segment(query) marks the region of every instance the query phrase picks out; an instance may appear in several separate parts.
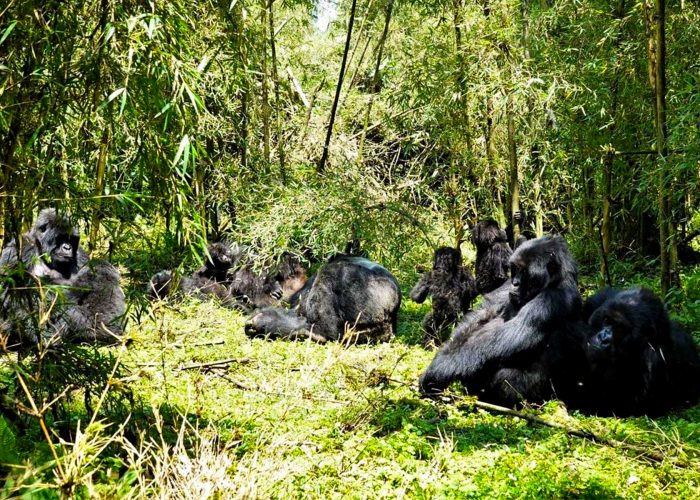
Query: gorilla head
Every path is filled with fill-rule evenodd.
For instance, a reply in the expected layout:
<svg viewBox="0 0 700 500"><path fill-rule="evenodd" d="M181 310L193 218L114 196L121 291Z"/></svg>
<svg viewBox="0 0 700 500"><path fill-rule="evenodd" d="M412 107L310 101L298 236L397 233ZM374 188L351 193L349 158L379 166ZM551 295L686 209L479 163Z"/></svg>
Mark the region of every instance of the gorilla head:
<svg viewBox="0 0 700 500"><path fill-rule="evenodd" d="M530 301L545 289L559 287L562 283L575 286L577 277L577 267L571 255L563 238L548 236L525 242L514 252L509 261L513 288L510 293L512 301L521 307Z"/></svg>
<svg viewBox="0 0 700 500"><path fill-rule="evenodd" d="M462 263L461 251L459 249L447 247L440 247L434 252L433 270L453 274L457 272Z"/></svg>
<svg viewBox="0 0 700 500"><path fill-rule="evenodd" d="M211 278L218 282L225 281L227 273L231 268L236 260L236 256L230 245L224 242L210 243L207 248L207 257L204 268L199 272L204 276Z"/></svg>
<svg viewBox="0 0 700 500"><path fill-rule="evenodd" d="M507 235L494 220L488 219L478 223L472 230L472 241L477 250L475 266L477 291L481 294L486 294L496 289L508 280L508 260L513 252L507 242Z"/></svg>
<svg viewBox="0 0 700 500"><path fill-rule="evenodd" d="M78 261L79 241L79 236L67 217L58 214L54 208L41 210L37 219L27 235L27 240L24 244L29 244L30 248L24 248L24 254L33 257L40 256L48 269L56 271L66 278L75 270ZM39 265L35 265L31 272L38 276L46 275L47 271Z"/></svg>
<svg viewBox="0 0 700 500"><path fill-rule="evenodd" d="M599 414L633 415L644 414L652 415L664 413L671 408L697 401L699 389L696 381L700 375L700 357L697 346L691 337L669 318L663 303L648 289L634 288L623 291L604 289L588 300L587 309L593 311L588 322L592 330L586 345L586 354L590 368L589 399L586 409Z"/></svg>
<svg viewBox="0 0 700 500"><path fill-rule="evenodd" d="M589 320L594 333L588 341L588 356L596 370L605 365L611 366L634 360L640 360L643 352L650 344L658 346L668 341L671 328L670 321L661 300L649 290L637 288L611 294L603 304L594 311Z"/></svg>
<svg viewBox="0 0 700 500"><path fill-rule="evenodd" d="M478 248L486 249L497 243L507 243L507 237L506 233L494 219L486 219L476 224L472 230L472 242Z"/></svg>

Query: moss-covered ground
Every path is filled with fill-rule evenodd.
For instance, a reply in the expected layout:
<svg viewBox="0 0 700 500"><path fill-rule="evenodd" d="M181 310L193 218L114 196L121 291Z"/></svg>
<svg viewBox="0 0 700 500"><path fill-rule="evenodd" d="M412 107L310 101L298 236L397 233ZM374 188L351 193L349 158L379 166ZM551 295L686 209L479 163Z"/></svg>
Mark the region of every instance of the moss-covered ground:
<svg viewBox="0 0 700 500"><path fill-rule="evenodd" d="M635 444L666 457L659 463L636 452L600 444L514 417L494 414L468 405L429 401L419 397L414 383L433 355L418 345L420 321L429 306L403 301L399 333L392 343L369 346L324 345L247 338L243 331L244 316L213 304L192 301L174 306L156 306L151 318L135 329L124 362L136 376L133 390L147 405L172 408L218 435L218 452L227 454L226 480L219 486L222 496L268 498L465 498L700 498L700 406L659 418L598 418L569 413L560 403L550 402L545 407L524 409L572 428L589 430L604 437ZM188 368L189 364L232 360L223 367Z"/></svg>

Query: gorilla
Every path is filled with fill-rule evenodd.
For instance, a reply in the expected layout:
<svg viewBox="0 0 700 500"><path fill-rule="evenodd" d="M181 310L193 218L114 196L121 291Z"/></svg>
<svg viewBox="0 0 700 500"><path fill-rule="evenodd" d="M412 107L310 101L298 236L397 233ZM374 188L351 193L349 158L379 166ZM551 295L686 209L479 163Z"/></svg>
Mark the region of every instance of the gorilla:
<svg viewBox="0 0 700 500"><path fill-rule="evenodd" d="M247 264L240 267L233 272L230 279L228 291L232 300L240 307L244 309L249 310L270 306L282 299L284 293L275 273L265 270L260 273L256 272L251 264Z"/></svg>
<svg viewBox="0 0 700 500"><path fill-rule="evenodd" d="M606 288L588 299L583 314L591 314L588 320L592 330L586 346L586 353L590 366L589 396L583 409L599 414L624 416L629 415L659 415L672 408L696 402L700 393L700 357L697 346L691 337L677 324L671 321L661 300L648 289L634 288L623 291Z"/></svg>
<svg viewBox="0 0 700 500"><path fill-rule="evenodd" d="M306 269L303 265L300 257L290 252L284 251L274 272L274 278L280 285L282 292L281 300L285 302L289 303L291 299L297 292L303 288L307 281Z"/></svg>
<svg viewBox="0 0 700 500"><path fill-rule="evenodd" d="M477 250L475 269L477 290L479 294L485 294L498 288L508 280L508 264L512 251L508 244L506 232L500 228L496 220L488 219L477 223L472 231L472 242Z"/></svg>
<svg viewBox="0 0 700 500"><path fill-rule="evenodd" d="M423 342L424 346L442 344L446 339L455 323L470 309L473 301L476 297L476 283L467 269L462 266L462 257L459 249L441 247L435 251L432 271L426 272L410 292L410 296L413 301L420 304L424 302L428 296L432 296L432 311L426 315L422 323L424 333Z"/></svg>
<svg viewBox="0 0 700 500"><path fill-rule="evenodd" d="M398 313L401 301L401 291L398 283L391 273L378 264L362 257L340 256L322 266L319 270L296 295L297 307L293 310L274 308L265 308L252 315L246 323L246 333L251 336L267 336L287 338L310 338L317 341L338 340L349 340L360 342L378 342L390 340L396 332Z"/></svg>
<svg viewBox="0 0 700 500"><path fill-rule="evenodd" d="M55 341L114 343L123 332L123 321L126 309L124 294L119 285L120 275L117 269L106 261L89 261L87 254L80 248L78 233L66 217L57 213L55 209L44 209L39 214L32 228L21 237L21 252L13 241L0 254L0 272L19 278L18 286L11 286L2 291L2 311L11 340L25 347L54 338ZM49 286L43 298L51 312L48 322L48 331L39 331L36 320L41 298L37 291L37 281Z"/></svg>
<svg viewBox="0 0 700 500"><path fill-rule="evenodd" d="M452 337L437 354L418 382L423 395L437 395L455 380L461 382L469 392L487 401L511 406L527 401L535 403L557 397L567 403L577 404L582 396L582 381L586 373L587 364L584 349L586 330L580 320L581 300L577 286L577 267L562 237L549 236L524 242L510 258L512 280L510 288L499 289L501 294L507 289L508 299L505 305L499 301L468 314L456 328Z"/></svg>
<svg viewBox="0 0 700 500"><path fill-rule="evenodd" d="M186 294L192 294L202 299L213 296L226 303L231 300L228 284L230 278L229 272L237 257L229 245L222 242L208 244L207 251L207 258L204 265L188 277L182 277L176 284L176 288ZM172 292L172 286L175 282L175 277L171 271L161 271L153 276L149 282L149 295L155 299L162 299Z"/></svg>

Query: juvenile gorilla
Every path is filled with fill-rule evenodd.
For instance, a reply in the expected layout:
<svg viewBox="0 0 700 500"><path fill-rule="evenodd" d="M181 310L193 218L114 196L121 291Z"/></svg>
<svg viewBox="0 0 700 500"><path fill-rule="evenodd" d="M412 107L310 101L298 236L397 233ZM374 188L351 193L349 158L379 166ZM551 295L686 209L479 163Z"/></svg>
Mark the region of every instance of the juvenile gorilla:
<svg viewBox="0 0 700 500"><path fill-rule="evenodd" d="M496 221L490 219L478 222L472 231L472 241L477 250L475 269L477 293L486 294L498 288L508 280L509 261L512 251L508 244L506 232L500 228Z"/></svg>
<svg viewBox="0 0 700 500"><path fill-rule="evenodd" d="M307 281L306 269L302 264L301 257L289 252L284 252L274 272L274 278L280 285L282 292L282 301L289 303L291 299L297 292L303 288Z"/></svg>
<svg viewBox="0 0 700 500"><path fill-rule="evenodd" d="M55 336L59 341L113 343L123 331L123 318L126 309L124 295L119 285L120 275L116 268L106 261L88 261L87 255L79 246L79 236L67 218L58 214L54 209L43 209L30 231L22 236L22 250L20 259L14 242L7 246L0 257L0 269L4 273L16 272L20 261L28 274L25 287L13 287L3 292L3 313L9 320L11 340L25 346L34 345L40 340ZM37 279L48 285L56 285L46 293L47 305L54 303L49 321L50 329L41 333L31 320L39 306L39 295L35 293Z"/></svg>
<svg viewBox="0 0 700 500"><path fill-rule="evenodd" d="M635 288L624 291L605 289L591 297L586 304L586 311L592 312L589 320L592 330L586 349L591 371L589 390L590 395L584 409L600 414L631 415L656 415L664 413L673 408L696 402L699 396L700 360L697 346L691 337L670 319L660 299L647 289Z"/></svg>
<svg viewBox="0 0 700 500"><path fill-rule="evenodd" d="M228 287L229 272L236 258L234 253L228 243L218 242L207 245L207 259L204 265L188 277L181 278L177 284L177 289L187 294L193 294L203 299L209 296L215 296L225 304L231 299ZM172 271L161 271L152 277L149 283L149 293L152 298L163 299L171 292L174 279Z"/></svg>
<svg viewBox="0 0 700 500"><path fill-rule="evenodd" d="M246 332L252 336L266 336L288 338L309 337L317 341L335 340L349 340L360 342L390 341L396 331L398 312L401 300L401 292L397 281L385 268L364 258L358 257L340 256L322 266L317 273L297 295L298 305L294 311L277 308L266 308L254 314L246 323ZM348 331L353 335L348 339Z"/></svg>
<svg viewBox="0 0 700 500"><path fill-rule="evenodd" d="M586 331L580 321L581 300L577 287L577 268L562 237L544 237L523 243L510 258L512 281L508 303L504 306L496 301L494 307L485 307L471 313L459 324L450 340L437 354L419 381L421 392L426 395L437 395L455 380L464 384L470 393L488 401L512 406L523 401L538 402L557 397L568 403L576 404L581 396L580 384L585 373L586 361L583 349Z"/></svg>
<svg viewBox="0 0 700 500"><path fill-rule="evenodd" d="M434 252L433 270L425 273L410 292L411 299L417 303L423 303L428 296L432 296L432 311L426 315L422 323L424 334L423 345L440 345L448 338L451 330L455 323L469 310L476 295L476 283L467 269L462 266L461 253L459 249L441 247Z"/></svg>

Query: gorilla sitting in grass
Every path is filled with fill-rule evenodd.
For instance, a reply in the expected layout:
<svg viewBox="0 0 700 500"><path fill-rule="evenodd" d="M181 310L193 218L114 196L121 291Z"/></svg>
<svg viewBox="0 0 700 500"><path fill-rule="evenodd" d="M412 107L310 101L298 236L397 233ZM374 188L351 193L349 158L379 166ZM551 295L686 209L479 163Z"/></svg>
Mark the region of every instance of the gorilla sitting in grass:
<svg viewBox="0 0 700 500"><path fill-rule="evenodd" d="M10 243L0 254L0 271L7 279L0 296L5 338L8 347L25 348L41 342L80 342L114 343L123 331L123 321L126 308L124 295L119 285L120 275L117 269L106 261L89 261L87 254L79 247L79 235L66 216L57 213L55 209L43 209L31 229L21 237L20 251L15 242ZM40 324L38 320L41 310L50 312L48 319Z"/></svg>
<svg viewBox="0 0 700 500"><path fill-rule="evenodd" d="M340 340L350 342L378 342L391 340L396 331L398 313L401 301L401 292L398 282L385 268L365 258L349 256L339 256L324 264L296 296L296 308L291 310L271 307L263 309L253 314L246 323L246 333L251 336L262 336L292 339L309 338L318 342L335 341Z"/></svg>
<svg viewBox="0 0 700 500"><path fill-rule="evenodd" d="M589 394L584 409L590 412L605 415L656 415L664 413L675 407L686 406L696 402L700 394L700 357L697 346L691 337L669 318L662 301L649 290L641 288L619 291L607 288L588 299L584 308L591 330L586 346L586 353L590 366L590 377L587 388Z"/></svg>
<svg viewBox="0 0 700 500"><path fill-rule="evenodd" d="M490 402L512 406L526 401L536 403L556 397L574 405L580 404L582 382L587 366L584 350L586 331L580 318L581 300L577 286L577 267L562 237L544 237L523 243L510 258L512 280L506 305L495 301L490 305L468 314L457 327L452 337L437 354L420 379L420 391L427 396L438 395L453 382L461 382L470 393Z"/></svg>

